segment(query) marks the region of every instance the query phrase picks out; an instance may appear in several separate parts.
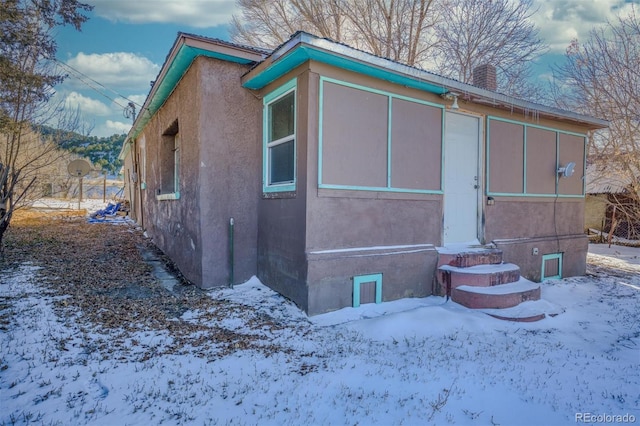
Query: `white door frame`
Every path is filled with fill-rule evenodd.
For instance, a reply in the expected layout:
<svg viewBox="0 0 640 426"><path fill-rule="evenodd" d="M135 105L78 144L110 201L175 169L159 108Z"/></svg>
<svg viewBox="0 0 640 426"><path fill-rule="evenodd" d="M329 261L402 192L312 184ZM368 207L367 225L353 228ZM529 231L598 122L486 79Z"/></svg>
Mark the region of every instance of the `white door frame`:
<svg viewBox="0 0 640 426"><path fill-rule="evenodd" d="M447 157L446 127L449 121L447 118L449 114L461 115L477 119L478 124L477 147L477 165L476 174L477 178L476 203L476 236L473 238L477 238L480 243L484 243L484 225L483 221L484 213L484 147L483 143L485 131L483 116L464 112L446 110L445 115L444 144L443 179L445 175L447 166L451 166L451 158ZM448 243L445 240L445 226L448 224L445 222L447 205L447 191L446 184L443 180L444 193L443 198L443 215L442 242L444 246Z"/></svg>

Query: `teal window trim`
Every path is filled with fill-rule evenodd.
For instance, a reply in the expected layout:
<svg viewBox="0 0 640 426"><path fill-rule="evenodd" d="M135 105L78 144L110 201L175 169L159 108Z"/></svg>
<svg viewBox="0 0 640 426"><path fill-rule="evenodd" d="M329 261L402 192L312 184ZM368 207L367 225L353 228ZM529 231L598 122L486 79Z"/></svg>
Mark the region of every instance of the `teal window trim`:
<svg viewBox="0 0 640 426"><path fill-rule="evenodd" d="M490 143L491 139L490 130L490 118L488 115L485 120L485 130L486 144L485 142L486 147L485 152L486 152L485 157L485 172L486 186L485 190L487 195L488 196L496 195L491 192L490 187L490 166L491 150Z"/></svg>
<svg viewBox="0 0 640 426"><path fill-rule="evenodd" d="M387 188L392 188L392 175L391 171L392 167L392 145L391 147L392 139L392 128L393 98L389 97L387 99L388 104L387 117L387 182Z"/></svg>
<svg viewBox="0 0 640 426"><path fill-rule="evenodd" d="M179 132L174 135L174 193L178 194L178 198L179 198L180 178L180 161L181 141L181 137Z"/></svg>
<svg viewBox="0 0 640 426"><path fill-rule="evenodd" d="M297 89L297 78L294 78L268 94L263 99L263 147L262 151L263 163L263 193L286 192L296 191L297 171L297 119L298 101L296 97ZM292 136L294 145L294 159L293 182L289 182L280 184L269 184L269 174L271 166L269 162L269 118L268 111L269 105L292 92L294 93L294 131Z"/></svg>
<svg viewBox="0 0 640 426"><path fill-rule="evenodd" d="M560 147L560 136L557 132L556 135L556 148L555 146L556 152L556 165L559 165L560 159L559 160L560 155L559 151ZM559 187L560 177L558 173L556 173L555 178L555 193L558 194L559 192Z"/></svg>
<svg viewBox="0 0 640 426"><path fill-rule="evenodd" d="M179 192L176 192L172 193L156 195L156 199L159 201L175 200L179 200L180 198L180 194Z"/></svg>
<svg viewBox="0 0 640 426"><path fill-rule="evenodd" d="M411 193L428 194L443 194L442 185L444 177L444 118L445 106L431 102L405 96L328 77L321 76L319 80L319 119L318 142L318 188L323 189L352 190L362 191L385 192ZM354 186L350 185L332 184L324 184L322 175L323 165L323 130L324 82L331 83L388 97L387 138L387 187ZM393 187L391 180L392 172L391 168L392 164L392 160L391 156L392 150L392 105L394 99L398 99L434 107L441 109L442 120L441 131L441 160L440 167L441 171L440 182L440 189L434 190L426 190L397 187Z"/></svg>
<svg viewBox="0 0 640 426"><path fill-rule="evenodd" d="M544 194L530 193L527 192L527 156L526 152L527 146L527 129L528 127L554 132L556 136L556 164L559 164L559 153L560 135L563 134L575 136L583 138L584 142L583 157L583 167L586 167L586 151L588 135L574 132L566 131L539 125L493 116L486 116L486 195L491 196L514 197L539 197L566 198L584 198L586 193L586 184L583 178L583 187L582 194L559 194L559 177L556 173L555 180L555 193ZM523 126L523 192L504 193L498 192L491 191L490 173L491 143L490 126L492 120L504 122Z"/></svg>
<svg viewBox="0 0 640 426"><path fill-rule="evenodd" d="M587 152L589 140L589 136L587 134L584 138L583 155L584 175L583 179L582 180L582 193L583 197L586 197L586 174L587 156Z"/></svg>
<svg viewBox="0 0 640 426"><path fill-rule="evenodd" d="M552 279L562 279L562 273L563 253L554 253L552 254L547 254L542 256L541 277L541 281ZM553 276L545 276L545 271L546 261L556 259L558 260L558 274Z"/></svg>
<svg viewBox="0 0 640 426"><path fill-rule="evenodd" d="M174 200L180 200L180 162L181 140L180 132L178 130L176 133L167 135L163 134L163 139L165 136L172 137L173 142L171 149L173 152L173 172L172 170L173 190L170 192L163 192L156 194L155 198L159 201ZM144 181L141 185L142 189L146 189L147 185ZM163 150L169 149L165 144L162 147ZM165 177L162 173L162 181L164 182ZM169 142L163 140L162 143L164 144ZM147 160L143 157L143 162Z"/></svg>
<svg viewBox="0 0 640 426"><path fill-rule="evenodd" d="M380 192L397 193L406 193L425 194L429 194L442 195L444 191L438 190L430 190L408 189L395 188L383 187L369 187L349 185L323 184L319 185L319 189L351 190L358 191Z"/></svg>
<svg viewBox="0 0 640 426"><path fill-rule="evenodd" d="M584 195L560 194L549 194L527 193L528 194L522 193L509 193L491 192L487 192L487 195L491 196L502 197L508 197L543 198L584 198Z"/></svg>
<svg viewBox="0 0 640 426"><path fill-rule="evenodd" d="M445 127L446 123L445 119L446 115L446 110L444 106L442 107L441 122L441 131L442 135L441 150L441 161L440 166L441 170L440 179L440 190L432 193L444 194L443 185L444 187L445 171L444 172L445 166L444 167L445 158Z"/></svg>
<svg viewBox="0 0 640 426"><path fill-rule="evenodd" d="M375 303L379 305L382 301L382 273L378 273L376 274L372 274L356 276L353 277L353 307L356 308L360 306L360 292L361 284L371 282L375 282Z"/></svg>
<svg viewBox="0 0 640 426"><path fill-rule="evenodd" d="M320 81L321 85L325 82L332 83L343 86L356 89L361 90L380 95L385 96L396 99L404 100L430 106L439 108L444 110L446 106L439 104L435 103L394 93L374 88L329 77L321 76Z"/></svg>
<svg viewBox="0 0 640 426"><path fill-rule="evenodd" d="M523 193L527 194L527 166L526 168L527 162L527 129L526 126L523 130L523 169L522 173L523 185ZM557 147L556 149L556 154L557 152ZM557 178L557 173L556 176ZM557 189L556 192L557 194Z"/></svg>
<svg viewBox="0 0 640 426"><path fill-rule="evenodd" d="M570 135L581 137L587 137L587 135L583 133L580 133L562 130L555 128L530 123L494 116L487 116L488 121L492 120L505 122L508 123L522 125L526 127L531 127L565 134Z"/></svg>
<svg viewBox="0 0 640 426"><path fill-rule="evenodd" d="M320 76L319 82L318 111L318 155L318 185L320 189L322 186L322 181L323 159L322 155L323 149L323 124L324 116L323 112L324 96L324 85L325 77Z"/></svg>

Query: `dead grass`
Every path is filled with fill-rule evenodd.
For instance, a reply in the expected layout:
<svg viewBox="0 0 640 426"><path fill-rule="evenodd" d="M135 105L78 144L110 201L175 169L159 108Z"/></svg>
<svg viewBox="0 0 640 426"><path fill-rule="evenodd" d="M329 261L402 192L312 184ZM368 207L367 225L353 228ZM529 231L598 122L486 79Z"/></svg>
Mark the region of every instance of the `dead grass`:
<svg viewBox="0 0 640 426"><path fill-rule="evenodd" d="M86 220L86 212L73 210L48 212L22 210L17 212L5 237L4 255L0 262L0 271L26 263L39 267L38 278L46 291L59 296L66 296L56 302L62 318L79 317L90 328L100 330L106 334L121 333L118 339L105 339L104 345L115 345L122 349L127 345L127 337L133 332L142 332L146 330L166 330L174 342L163 350L173 353L186 347L197 348L203 356L211 356L212 351L219 355L238 350L253 348L270 352L279 349L266 342L260 342L250 333L242 333L224 328L218 324L230 316L241 316L251 328L281 329L282 325L263 315L258 316L245 306L230 303L223 299L217 299L184 281L178 292L171 292L162 287L152 273L152 268L143 259L141 250L157 251L172 271L171 262L138 230L131 226L107 224L89 224ZM201 312L199 321L184 321L179 318L187 309Z"/></svg>

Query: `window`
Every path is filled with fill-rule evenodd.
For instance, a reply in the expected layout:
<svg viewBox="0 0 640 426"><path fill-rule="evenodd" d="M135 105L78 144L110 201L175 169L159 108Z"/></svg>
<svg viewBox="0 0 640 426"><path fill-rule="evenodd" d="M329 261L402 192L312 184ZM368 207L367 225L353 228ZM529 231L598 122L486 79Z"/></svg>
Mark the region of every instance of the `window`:
<svg viewBox="0 0 640 426"><path fill-rule="evenodd" d="M138 158L139 170L139 175L140 187L142 190L146 189L146 140L144 134L139 140L140 153Z"/></svg>
<svg viewBox="0 0 640 426"><path fill-rule="evenodd" d="M295 164L296 156L295 141L296 137L296 111L295 92L296 80L294 79L265 97L264 102L264 142L263 153L264 161L263 190L267 192L290 191L295 190L296 168Z"/></svg>
<svg viewBox="0 0 640 426"><path fill-rule="evenodd" d="M575 162L577 171L584 171L585 146L587 142L586 135L495 117L489 117L487 132L487 194L491 196L563 197L583 198L584 194L584 182L583 173L575 173L573 177L560 179L556 170L569 162Z"/></svg>
<svg viewBox="0 0 640 426"><path fill-rule="evenodd" d="M180 137L177 119L162 135L160 150L160 168L161 178L160 187L158 191L157 199L162 200L179 199L179 169Z"/></svg>
<svg viewBox="0 0 640 426"><path fill-rule="evenodd" d="M364 191L442 194L442 182L443 106L355 84L320 76L320 86L318 184L321 189L340 189Z"/></svg>

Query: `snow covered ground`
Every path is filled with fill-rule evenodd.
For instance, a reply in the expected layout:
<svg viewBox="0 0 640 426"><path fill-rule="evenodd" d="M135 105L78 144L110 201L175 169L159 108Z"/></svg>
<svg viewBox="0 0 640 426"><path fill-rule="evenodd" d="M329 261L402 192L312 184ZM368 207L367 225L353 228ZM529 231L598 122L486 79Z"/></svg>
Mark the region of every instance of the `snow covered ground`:
<svg viewBox="0 0 640 426"><path fill-rule="evenodd" d="M73 199L42 198L41 198L31 203L31 207L35 209L53 209L60 210L65 209L74 210L85 209L91 212L104 208L111 200L107 200L107 202L103 202L102 198L98 199L88 198L90 199L85 198L79 203L77 198Z"/></svg>
<svg viewBox="0 0 640 426"><path fill-rule="evenodd" d="M160 331L104 335L83 321L81 311L70 317L60 317L53 304L64 303L64 297L51 295L35 281L35 267L27 264L0 277L0 424L107 425L172 424L364 424L562 425L598 421L609 423L640 422L640 248L591 246L589 276L544 282L543 297L561 306L562 314L534 323L514 323L498 320L435 296L345 309L309 319L293 305L255 279L231 289L213 291L211 297L226 301L230 314L216 326L258 338L265 345L263 350L238 348L227 355L186 347L173 353L163 351L171 337ZM243 311L271 318L274 326L257 329L248 325ZM197 324L213 320L205 312L188 311L178 320ZM125 344L106 353L101 342L119 339Z"/></svg>

